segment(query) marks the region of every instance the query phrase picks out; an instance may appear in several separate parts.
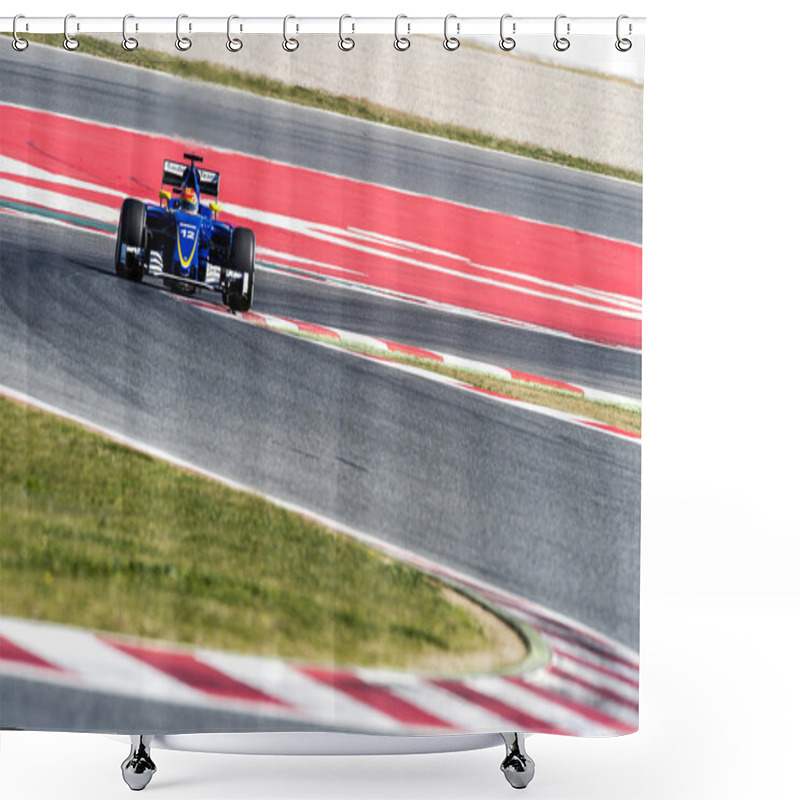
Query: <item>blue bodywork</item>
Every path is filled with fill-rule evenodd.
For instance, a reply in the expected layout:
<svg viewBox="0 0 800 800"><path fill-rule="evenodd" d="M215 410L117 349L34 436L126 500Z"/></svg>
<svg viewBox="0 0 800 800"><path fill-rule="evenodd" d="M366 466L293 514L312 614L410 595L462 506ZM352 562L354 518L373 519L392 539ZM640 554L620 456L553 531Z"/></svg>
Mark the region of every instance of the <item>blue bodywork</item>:
<svg viewBox="0 0 800 800"><path fill-rule="evenodd" d="M234 226L217 220L220 173L197 167L203 159L197 155L185 153L188 164L169 160L164 161L159 205L145 203L136 198L125 198L121 205L115 254L115 271L119 277L139 283L145 275L161 278L168 289L190 294L201 288L220 293L224 304L233 312L249 311L253 300L255 260L255 239L252 229ZM200 202L202 196L214 198L207 205Z"/></svg>
<svg viewBox="0 0 800 800"><path fill-rule="evenodd" d="M180 196L187 184L195 189L197 198L201 197L201 183L198 177L198 169L193 165L188 168L177 196L158 206L150 204L146 206L146 225L148 233L147 250L161 252L161 268L164 275L169 275L205 285L209 278L209 264L223 268L227 265L232 243L233 226L215 219L212 209L200 202L197 214L181 210ZM212 283L217 283L215 275Z"/></svg>

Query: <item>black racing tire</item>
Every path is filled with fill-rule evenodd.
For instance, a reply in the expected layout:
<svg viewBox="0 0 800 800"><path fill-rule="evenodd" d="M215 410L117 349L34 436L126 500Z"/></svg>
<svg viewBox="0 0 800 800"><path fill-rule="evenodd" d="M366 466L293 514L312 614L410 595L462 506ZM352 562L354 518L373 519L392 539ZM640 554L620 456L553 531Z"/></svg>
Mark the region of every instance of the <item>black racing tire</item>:
<svg viewBox="0 0 800 800"><path fill-rule="evenodd" d="M115 268L117 276L136 282L141 282L143 274L143 266L135 257L127 253L123 260L122 253L124 247L140 248L144 246L146 231L146 207L144 203L132 198L125 198L121 208L117 236L115 255Z"/></svg>
<svg viewBox="0 0 800 800"><path fill-rule="evenodd" d="M234 280L229 284L227 292L223 299L226 304L232 311L241 312L248 311L252 305L254 285L254 272L255 238L251 229L239 227L234 229L232 237L232 243L228 266L230 270L242 273L242 277Z"/></svg>

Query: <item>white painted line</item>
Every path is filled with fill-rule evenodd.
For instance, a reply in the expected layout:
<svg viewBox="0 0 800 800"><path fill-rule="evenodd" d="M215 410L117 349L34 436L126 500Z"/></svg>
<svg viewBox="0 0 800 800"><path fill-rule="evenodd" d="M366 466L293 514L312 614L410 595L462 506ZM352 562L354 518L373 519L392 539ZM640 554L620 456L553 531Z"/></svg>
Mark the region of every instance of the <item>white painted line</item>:
<svg viewBox="0 0 800 800"><path fill-rule="evenodd" d="M486 267L469 262L465 257L455 253L445 254L451 261L467 263L470 268L504 275L508 278L533 282L557 290L560 294L539 290L426 261L421 259L354 242L347 229L267 211L228 203L225 212L237 218L286 231L379 258L393 260L421 270L444 275L454 279L563 304L574 306L616 317L641 319L641 312L621 305L615 306L604 303L600 304L577 298L582 292L566 284L559 284L492 267ZM9 198L109 222L116 222L119 213L117 209L52 191L4 179L3 191ZM419 252L423 249L414 244L414 251ZM333 268L353 272L344 268Z"/></svg>
<svg viewBox="0 0 800 800"><path fill-rule="evenodd" d="M398 727L395 721L369 706L358 702L347 695L311 678L294 668L292 663L277 659L218 652L204 649L195 652L203 661L238 680L288 704L292 707L286 714L322 725L364 727L391 732Z"/></svg>
<svg viewBox="0 0 800 800"><path fill-rule="evenodd" d="M552 674L548 669L538 671L534 674L524 676L525 682L552 692L568 700L604 713L624 724L634 727L638 725L638 714L628 706L617 702L591 689Z"/></svg>
<svg viewBox="0 0 800 800"><path fill-rule="evenodd" d="M203 693L153 667L102 642L93 632L65 626L32 622L3 617L1 630L4 636L48 662L69 671L80 683L99 691L107 691L128 696L143 696L156 700L195 703Z"/></svg>
<svg viewBox="0 0 800 800"><path fill-rule="evenodd" d="M277 264L256 264L257 270L314 283L322 282L332 284L338 288L391 300L395 302L403 302L427 307L440 312L490 322L494 324L506 326L538 333L556 338L579 342L596 348L636 354L641 354L641 349L625 345L621 345L581 338L573 334L533 323L523 321L479 311L472 310L419 296L350 281L346 279L311 272L305 273Z"/></svg>
<svg viewBox="0 0 800 800"><path fill-rule="evenodd" d="M641 248L639 244L613 237L521 216L497 211L449 199L432 197L390 185L359 180L343 174L313 170L320 174L391 191L402 195L436 200L466 209L503 214L508 217L526 222L532 222L545 227L582 233L593 237ZM467 143L444 139L420 132L407 130L377 122L351 119L366 125L373 125L414 136L420 136L441 143L470 148L502 158L522 159L529 163L534 160L519 155L490 150ZM94 119L89 119L67 114L48 111L49 115L81 123L124 132L153 139L167 139L167 134L146 132L122 126L113 125ZM293 169L309 169L300 165L268 158L255 153L248 153L219 146L196 142L199 147L205 147L222 153L265 161ZM547 162L547 168L568 170L574 173L587 174L600 181L622 182L631 185L639 185L624 179L587 172L568 166ZM5 106L42 114L42 109L14 103L0 103L0 107ZM273 102L296 107L294 103L273 98L256 98L267 103ZM305 106L308 110L341 118L336 112ZM175 76L168 76L185 83L193 90L195 86L194 82ZM139 66L125 64L129 69L147 69ZM241 92L253 100L253 93ZM100 58L81 54L81 58ZM233 87L225 87L227 91L238 91Z"/></svg>
<svg viewBox="0 0 800 800"><path fill-rule="evenodd" d="M426 682L421 682L413 688L395 684L392 688L394 693L414 704L432 712L438 717L449 722L457 728L470 731L488 731L513 730L513 723L481 707L456 696L452 693Z"/></svg>
<svg viewBox="0 0 800 800"><path fill-rule="evenodd" d="M638 682L640 677L638 669L621 664L613 658L606 658L594 651L587 649L565 635L558 635L546 630L544 632L553 648L558 650L562 658L578 659L609 671L623 679Z"/></svg>
<svg viewBox="0 0 800 800"><path fill-rule="evenodd" d="M5 208L0 205L0 213L21 217L29 221L40 223L49 224L91 235L99 235L105 237L115 237L116 233L103 230L99 228L92 228L78 222L62 219L44 217L39 213L23 210L11 208Z"/></svg>
<svg viewBox="0 0 800 800"><path fill-rule="evenodd" d="M580 736L607 736L618 732L554 701L528 691L508 681L492 676L486 676L466 680L467 683L477 690L512 707L537 718L545 720L561 729Z"/></svg>
<svg viewBox="0 0 800 800"><path fill-rule="evenodd" d="M3 179L0 185L0 194L8 199L40 206L46 209L77 215L108 223L117 224L120 210L89 201L76 198L57 192Z"/></svg>
<svg viewBox="0 0 800 800"><path fill-rule="evenodd" d="M449 354L438 353L443 359L443 363L449 366L461 368L467 370L477 371L503 379L511 380L511 372L507 369L500 367Z"/></svg>
<svg viewBox="0 0 800 800"><path fill-rule="evenodd" d="M567 674L601 689L607 689L620 697L633 703L638 703L639 690L627 683L617 680L589 667L585 667L570 660L555 655L552 663Z"/></svg>
<svg viewBox="0 0 800 800"><path fill-rule="evenodd" d="M363 275L363 273L358 271L316 260L306 258L289 253L273 250L266 247L256 246L256 254L261 258L268 258L274 261L281 260L292 263L307 265L338 272L346 273L354 275Z"/></svg>
<svg viewBox="0 0 800 800"><path fill-rule="evenodd" d="M621 345L615 345L581 338L570 333L531 323L464 308L433 300L423 296L415 296L380 287L367 285L343 278L337 278L311 271L305 274L295 272L293 268L275 263L270 264L256 263L256 269L268 273L277 273L291 278L316 282L331 283L346 290L389 299L396 302L408 302L464 317L487 320L495 324L507 325L556 337L580 342L597 347L635 353L641 353L639 349ZM13 192L9 189L9 198L23 202L29 197L32 204L108 223L115 223L118 218L118 210L81 200L62 194L3 180L0 184L0 194L4 193L6 184L16 186ZM279 258L343 273L359 275L364 273L337 266L258 247L257 251L260 255L273 253ZM75 228L82 227L71 222L38 215L34 212L14 209L0 209L5 212L37 219L42 222ZM97 206L102 212L93 211L92 206ZM114 235L104 231L104 235Z"/></svg>
<svg viewBox="0 0 800 800"><path fill-rule="evenodd" d="M235 217L284 230L379 258L393 260L421 270L443 275L459 280L527 296L540 298L605 314L609 316L641 320L641 313L621 306L615 307L550 292L543 291L433 263L417 257L407 256L364 244L358 245L348 234L347 229L257 209L226 203L226 212ZM449 258L455 262L462 261L474 268L497 272L493 269L473 264L458 254L449 254ZM566 294L575 293L568 284L552 284ZM507 273L515 278L522 277L516 273Z"/></svg>
<svg viewBox="0 0 800 800"><path fill-rule="evenodd" d="M338 334L340 341L345 344L358 345L375 349L380 351L389 352L389 348L386 342L378 338L367 335L346 331L336 328L328 328ZM330 326L321 326L327 328Z"/></svg>
<svg viewBox="0 0 800 800"><path fill-rule="evenodd" d="M114 198L116 202L125 197L123 193L109 188L105 186L76 179L57 173L50 172L34 166L26 162L17 160L4 155L0 154L0 171L27 178L35 179L91 191L97 193L106 194Z"/></svg>

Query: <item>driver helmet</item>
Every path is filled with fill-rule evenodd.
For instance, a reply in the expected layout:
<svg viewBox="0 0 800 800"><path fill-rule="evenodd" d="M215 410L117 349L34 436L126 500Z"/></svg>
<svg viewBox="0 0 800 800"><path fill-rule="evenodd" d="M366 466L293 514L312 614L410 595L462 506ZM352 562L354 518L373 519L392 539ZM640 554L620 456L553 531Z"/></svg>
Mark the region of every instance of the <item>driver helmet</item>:
<svg viewBox="0 0 800 800"><path fill-rule="evenodd" d="M199 205L198 202L197 193L193 187L187 185L183 190L180 199L180 210L191 213L197 213Z"/></svg>

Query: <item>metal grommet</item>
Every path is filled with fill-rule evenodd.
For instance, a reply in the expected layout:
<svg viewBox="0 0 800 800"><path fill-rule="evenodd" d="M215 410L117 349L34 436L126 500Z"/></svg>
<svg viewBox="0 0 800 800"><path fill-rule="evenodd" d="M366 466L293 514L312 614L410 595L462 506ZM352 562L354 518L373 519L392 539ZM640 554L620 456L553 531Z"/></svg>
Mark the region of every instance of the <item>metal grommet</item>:
<svg viewBox="0 0 800 800"><path fill-rule="evenodd" d="M29 41L19 36L17 32L17 28L18 20L26 18L20 14L13 17L12 32L13 37L12 46L16 51L21 52L27 49Z"/></svg>
<svg viewBox="0 0 800 800"><path fill-rule="evenodd" d="M283 39L282 46L285 51L289 52L293 52L298 49L299 45L298 39L288 37L288 21L296 19L293 15L288 15L284 18L283 29Z"/></svg>
<svg viewBox="0 0 800 800"><path fill-rule="evenodd" d="M243 47L243 42L242 40L231 35L231 22L235 19L239 19L239 17L235 15L228 16L227 25L227 37L226 48L231 52L239 52Z"/></svg>
<svg viewBox="0 0 800 800"><path fill-rule="evenodd" d="M355 42L353 38L349 37L344 37L343 32L343 24L346 19L352 19L351 15L345 14L340 17L339 22L339 39L338 46L343 51L351 51L355 46ZM354 23L351 25L353 33L355 29Z"/></svg>
<svg viewBox="0 0 800 800"><path fill-rule="evenodd" d="M616 21L616 37L615 48L621 52L628 52L632 47L632 43L630 39L621 37L620 33L621 25L621 21L624 19L628 19L627 15L619 15ZM632 29L630 23L628 25L628 33L630 34Z"/></svg>
<svg viewBox="0 0 800 800"><path fill-rule="evenodd" d="M64 19L64 40L63 45L66 50L71 51L77 50L80 44L78 40L69 34L68 29L69 20L76 18L76 14L67 14Z"/></svg>
<svg viewBox="0 0 800 800"><path fill-rule="evenodd" d="M182 36L180 30L180 24L182 19L188 18L188 14L179 14L176 19L176 38L175 45L178 50L184 52L190 49L192 45L192 41L187 37ZM189 29L191 32L191 24Z"/></svg>
<svg viewBox="0 0 800 800"><path fill-rule="evenodd" d="M449 14L445 17L444 24L444 36L443 47L449 51L456 51L460 46L460 40L456 37L452 37L448 35L448 30L449 20L458 18L455 14ZM456 31L458 33L460 26L457 22Z"/></svg>
<svg viewBox="0 0 800 800"><path fill-rule="evenodd" d="M516 45L516 41L511 37L504 36L504 24L506 19L512 19L512 14L504 14L500 20L500 39L499 46L502 50L507 51L513 50ZM512 26L512 32L516 32L515 22Z"/></svg>
<svg viewBox="0 0 800 800"><path fill-rule="evenodd" d="M394 45L395 49L402 52L407 50L411 47L411 42L409 38L399 36L399 23L401 19L407 19L407 15L398 15L395 19L395 34ZM410 35L410 24L407 22L407 31Z"/></svg>
<svg viewBox="0 0 800 800"><path fill-rule="evenodd" d="M122 47L127 51L135 50L138 46L138 41L136 38L127 36L127 23L129 19L133 19L135 15L128 14L123 17L122 30Z"/></svg>
<svg viewBox="0 0 800 800"><path fill-rule="evenodd" d="M555 39L553 45L556 50L560 52L566 51L570 46L570 41L565 37L559 36L558 28L559 26L559 20L568 18L564 14L560 14L555 17L554 26L554 35ZM570 24L568 21L566 31L568 35L570 31Z"/></svg>

